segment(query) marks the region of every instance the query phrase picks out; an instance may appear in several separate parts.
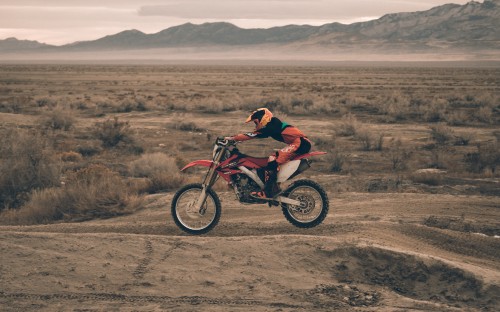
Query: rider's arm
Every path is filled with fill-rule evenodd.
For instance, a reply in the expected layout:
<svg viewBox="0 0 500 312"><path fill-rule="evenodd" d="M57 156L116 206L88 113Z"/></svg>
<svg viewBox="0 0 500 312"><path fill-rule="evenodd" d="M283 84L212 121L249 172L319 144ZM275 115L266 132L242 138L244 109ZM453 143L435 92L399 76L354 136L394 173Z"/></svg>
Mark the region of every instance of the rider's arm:
<svg viewBox="0 0 500 312"><path fill-rule="evenodd" d="M250 140L256 138L262 138L266 137L266 136L259 132L252 132L248 133L240 134L230 137L226 138L232 140L239 142Z"/></svg>

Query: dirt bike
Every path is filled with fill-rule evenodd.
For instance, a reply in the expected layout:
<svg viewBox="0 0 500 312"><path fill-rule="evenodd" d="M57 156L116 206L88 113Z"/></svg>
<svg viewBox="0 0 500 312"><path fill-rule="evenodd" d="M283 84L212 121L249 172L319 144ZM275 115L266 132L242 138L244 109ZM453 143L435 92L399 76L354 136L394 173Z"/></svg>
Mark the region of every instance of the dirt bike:
<svg viewBox="0 0 500 312"><path fill-rule="evenodd" d="M329 208L329 201L325 190L316 182L306 179L297 180L269 200L255 197L250 193L264 190L264 183L265 169L268 159L252 157L242 153L235 147L238 142L217 138L213 150L212 160L197 160L186 165L181 171L196 166L209 167L203 183L190 184L183 187L176 192L173 198L171 206L171 214L177 226L184 231L190 234L202 234L206 233L215 227L219 221L221 214L221 204L218 195L212 188L220 176L234 189L237 199L243 204L266 204L270 206L281 206L285 218L292 224L301 228L310 228L318 225L325 219ZM309 168L312 162L309 157L327 154L323 152L311 152L296 157L290 161L280 166L277 177L278 185L295 177Z"/></svg>

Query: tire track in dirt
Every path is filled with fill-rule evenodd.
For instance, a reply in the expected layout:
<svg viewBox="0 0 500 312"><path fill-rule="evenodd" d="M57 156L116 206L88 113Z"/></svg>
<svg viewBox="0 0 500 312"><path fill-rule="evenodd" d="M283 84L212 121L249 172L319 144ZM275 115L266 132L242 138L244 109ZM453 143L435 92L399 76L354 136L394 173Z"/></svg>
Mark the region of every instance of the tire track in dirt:
<svg viewBox="0 0 500 312"><path fill-rule="evenodd" d="M111 293L70 293L48 294L13 293L0 292L0 298L13 299L18 299L44 301L56 300L83 301L119 302L128 303L151 303L174 304L184 304L195 305L206 304L210 305L245 306L260 306L276 308L286 308L303 309L307 307L296 305L279 302L269 302L253 299L237 299L213 298L198 296L185 296L179 297L159 296L145 295L147 296L135 295L126 295Z"/></svg>
<svg viewBox="0 0 500 312"><path fill-rule="evenodd" d="M145 243L145 249L144 258L139 262L137 267L136 268L133 273L133 276L137 279L143 279L145 275L152 260L153 250L154 252L153 246L150 240L146 240Z"/></svg>
<svg viewBox="0 0 500 312"><path fill-rule="evenodd" d="M160 260L161 262L165 261L168 257L170 257L173 252L177 249L180 249L184 247L184 245L192 245L197 247L199 246L183 242L177 240L177 241L174 242L172 247L165 251L164 254Z"/></svg>
<svg viewBox="0 0 500 312"><path fill-rule="evenodd" d="M354 232L359 230L360 224L355 222L347 222L325 223L315 228L307 229L300 229L291 225L285 221L281 221L283 222L266 224L250 222L227 222L219 225L210 232L202 236L207 237L231 237L279 235L292 235L296 234L301 235L328 236ZM181 236L188 237L192 236L183 232L174 225L151 225L147 224L139 225L122 224L118 225L101 225L90 224L84 225L72 224L68 226L55 225L40 227L35 226L29 227L7 226L0 227L0 232L50 233L59 233L82 234L90 233L95 234L110 234L108 233L121 234L153 235L170 236Z"/></svg>

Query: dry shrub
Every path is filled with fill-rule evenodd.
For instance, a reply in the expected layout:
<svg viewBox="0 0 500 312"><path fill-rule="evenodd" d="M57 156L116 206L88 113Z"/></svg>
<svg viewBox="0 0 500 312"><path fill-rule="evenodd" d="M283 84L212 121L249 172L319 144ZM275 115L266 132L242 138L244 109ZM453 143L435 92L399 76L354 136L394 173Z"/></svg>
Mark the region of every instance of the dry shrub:
<svg viewBox="0 0 500 312"><path fill-rule="evenodd" d="M352 109L350 110L359 109L364 109L367 105L368 107L368 100L364 97L360 96L358 93L354 92L349 92L349 93L341 95L343 96L337 97L335 98L331 104L339 110L345 110Z"/></svg>
<svg viewBox="0 0 500 312"><path fill-rule="evenodd" d="M339 173L343 171L344 169L344 165L349 156L348 154L337 151L328 154L327 160L330 164L329 170L335 173Z"/></svg>
<svg viewBox="0 0 500 312"><path fill-rule="evenodd" d="M120 122L116 116L113 120L109 119L103 122L99 122L95 124L96 130L95 128L94 132L99 140L100 139L105 147L113 147L122 141L128 139L131 133L130 126L128 122Z"/></svg>
<svg viewBox="0 0 500 312"><path fill-rule="evenodd" d="M77 152L83 156L86 157L94 156L94 155L98 154L102 151L102 147L99 146L99 141L94 140L94 142L90 141L86 141L83 145L80 145L76 147L76 152Z"/></svg>
<svg viewBox="0 0 500 312"><path fill-rule="evenodd" d="M205 130L203 128L199 128L194 122L182 122L177 126L179 126L178 129L184 131L202 132Z"/></svg>
<svg viewBox="0 0 500 312"><path fill-rule="evenodd" d="M331 115L337 113L339 113L341 109L339 104L333 99L325 96L312 95L306 100L312 101L312 105L306 106L306 112L312 115L318 114L327 115Z"/></svg>
<svg viewBox="0 0 500 312"><path fill-rule="evenodd" d="M230 111L234 111L237 109L236 100L226 98L226 96L223 100L212 96L210 96L202 100L194 105L196 109L205 113L213 114L217 114Z"/></svg>
<svg viewBox="0 0 500 312"><path fill-rule="evenodd" d="M496 169L500 164L500 152L499 145L498 141L496 142L490 142L477 145L477 152L469 153L464 156L464 162L465 160L467 170L474 173L481 173L489 171L494 175L496 173Z"/></svg>
<svg viewBox="0 0 500 312"><path fill-rule="evenodd" d="M441 185L444 179L446 172L441 170L435 169L420 169L411 174L409 178L415 183L424 184L428 185L435 186Z"/></svg>
<svg viewBox="0 0 500 312"><path fill-rule="evenodd" d="M465 110L454 110L446 114L445 118L449 126L463 126L468 124L470 119L470 117Z"/></svg>
<svg viewBox="0 0 500 312"><path fill-rule="evenodd" d="M65 109L60 107L57 107L45 113L41 118L41 125L46 128L56 130L62 130L67 131L71 129L76 120L73 111L69 109Z"/></svg>
<svg viewBox="0 0 500 312"><path fill-rule="evenodd" d="M449 101L445 99L441 98L434 98L431 102L426 105L419 106L419 112L423 117L425 121L430 122L438 122L444 120L446 115L446 110L449 105Z"/></svg>
<svg viewBox="0 0 500 312"><path fill-rule="evenodd" d="M364 181L362 191L371 192L379 192L398 191L403 183L401 176L398 175L393 177L375 178L368 179L367 181Z"/></svg>
<svg viewBox="0 0 500 312"><path fill-rule="evenodd" d="M71 151L69 152L64 152L60 154L60 157L62 161L67 162L77 162L82 160L82 156L80 153Z"/></svg>
<svg viewBox="0 0 500 312"><path fill-rule="evenodd" d="M386 98L379 106L380 112L384 114L392 117L396 120L402 120L408 117L411 111L410 103L411 103L409 95L404 94L400 91L394 91L391 95Z"/></svg>
<svg viewBox="0 0 500 312"><path fill-rule="evenodd" d="M309 115L318 114L330 114L338 112L339 110L337 103L325 96L313 94L307 94L307 96L288 93L278 93L273 96L263 97L258 97L256 96L236 99L240 104L233 107L246 111L251 112L260 107L266 107L281 117L287 114Z"/></svg>
<svg viewBox="0 0 500 312"><path fill-rule="evenodd" d="M431 160L429 164L428 165L429 168L442 169L446 169L454 166L449 166L451 165L449 164L454 165L452 161L450 159L450 155L449 151L445 148L436 148L431 150Z"/></svg>
<svg viewBox="0 0 500 312"><path fill-rule="evenodd" d="M310 114L313 110L314 101L312 99L308 98L294 98L296 97L292 98L288 104L289 105L285 104L288 109L289 106L289 113L301 114L305 115Z"/></svg>
<svg viewBox="0 0 500 312"><path fill-rule="evenodd" d="M213 114L217 114L221 113L227 109L227 110L231 110L229 107L225 106L223 102L219 99L212 97L204 101L202 108L201 106L200 108L203 112Z"/></svg>
<svg viewBox="0 0 500 312"><path fill-rule="evenodd" d="M119 121L117 116L113 120L109 119L103 122L99 122L95 124L94 134L102 143L105 148L109 148L116 147L120 144L122 144L133 148L130 150L139 154L144 150L140 146L136 145L134 136L132 130L128 121Z"/></svg>
<svg viewBox="0 0 500 312"><path fill-rule="evenodd" d="M15 96L11 98L2 98L2 100L0 103L0 112L9 113L15 113L17 114L27 110L31 105L31 98L26 96Z"/></svg>
<svg viewBox="0 0 500 312"><path fill-rule="evenodd" d="M136 210L141 204L141 199L131 192L120 176L116 173L103 166L93 165L68 175L67 181L63 187L55 187L33 191L29 202L18 210L6 211L2 216L3 222L14 224L32 224L49 223L60 220L69 221L83 221L98 218L107 218L130 213Z"/></svg>
<svg viewBox="0 0 500 312"><path fill-rule="evenodd" d="M272 99L262 99L254 103L251 107L246 107L249 105L244 105L243 109L247 108L252 111L260 107L266 107L275 112L280 111L287 114L309 115L318 114L331 114L339 111L338 104L327 97L315 94L308 94L305 96L301 94L299 96L295 94L283 93Z"/></svg>
<svg viewBox="0 0 500 312"><path fill-rule="evenodd" d="M79 100L71 103L69 104L70 108L84 111L89 109L89 105L83 101Z"/></svg>
<svg viewBox="0 0 500 312"><path fill-rule="evenodd" d="M325 150L331 150L335 148L337 144L337 139L335 131L334 133L326 137L312 137L311 139L316 149Z"/></svg>
<svg viewBox="0 0 500 312"><path fill-rule="evenodd" d="M0 210L9 207L18 207L23 204L32 190L49 187L60 184L60 167L56 157L54 157L50 147L46 139L40 135L19 129L12 129L3 134L2 144L0 146Z"/></svg>
<svg viewBox="0 0 500 312"><path fill-rule="evenodd" d="M473 133L470 132L466 133L463 133L455 135L454 141L454 145L459 146L465 146L469 145L470 142L474 140L475 137Z"/></svg>
<svg viewBox="0 0 500 312"><path fill-rule="evenodd" d="M143 191L151 193L175 189L181 186L184 181L184 178L181 174L176 162L177 162L176 158L158 152L158 153L145 154L131 163L129 171L132 176L137 177L145 177L150 179L151 183Z"/></svg>
<svg viewBox="0 0 500 312"><path fill-rule="evenodd" d="M341 121L338 127L337 132L340 136L352 136L356 134L358 130L360 124L355 116L351 114L347 114L343 116Z"/></svg>
<svg viewBox="0 0 500 312"><path fill-rule="evenodd" d="M235 102L238 102L237 108L243 111L249 112L249 113L253 111L258 108L265 107L269 109L274 112L277 107L281 105L281 102L279 98L269 99L268 97L267 99L261 96L256 95L253 95L235 99Z"/></svg>
<svg viewBox="0 0 500 312"><path fill-rule="evenodd" d="M36 106L41 107L55 107L56 105L56 101L50 98L38 98L40 99L36 99L35 102Z"/></svg>
<svg viewBox="0 0 500 312"><path fill-rule="evenodd" d="M492 124L494 120L494 115L493 110L491 107L485 106L483 107L481 107L475 114L476 119L481 122L489 124Z"/></svg>
<svg viewBox="0 0 500 312"><path fill-rule="evenodd" d="M384 134L375 134L364 128L362 129L357 131L355 138L362 143L362 149L365 151L381 151L383 148L383 144Z"/></svg>
<svg viewBox="0 0 500 312"><path fill-rule="evenodd" d="M177 146L178 150L183 152L190 151L197 151L202 149L199 143L193 140L187 140L189 141L184 141L178 144Z"/></svg>
<svg viewBox="0 0 500 312"><path fill-rule="evenodd" d="M121 113L125 112L126 113L134 111L142 112L150 110L146 102L146 100L141 97L134 97L131 99L126 99L121 105L117 105L107 104L101 105L101 107L112 107L115 112Z"/></svg>
<svg viewBox="0 0 500 312"><path fill-rule="evenodd" d="M172 129L190 132L204 132L207 130L197 126L196 123L192 122L181 122L179 123L171 123L167 125L167 127Z"/></svg>
<svg viewBox="0 0 500 312"><path fill-rule="evenodd" d="M439 126L431 127L431 138L439 145L446 145L453 141L455 137L454 131L449 127L442 125L437 125Z"/></svg>
<svg viewBox="0 0 500 312"><path fill-rule="evenodd" d="M389 159L391 163L392 170L397 171L405 170L409 167L408 163L412 156L413 152L410 148L403 145L402 141L399 138L395 140L393 138L390 143L389 147L385 154Z"/></svg>

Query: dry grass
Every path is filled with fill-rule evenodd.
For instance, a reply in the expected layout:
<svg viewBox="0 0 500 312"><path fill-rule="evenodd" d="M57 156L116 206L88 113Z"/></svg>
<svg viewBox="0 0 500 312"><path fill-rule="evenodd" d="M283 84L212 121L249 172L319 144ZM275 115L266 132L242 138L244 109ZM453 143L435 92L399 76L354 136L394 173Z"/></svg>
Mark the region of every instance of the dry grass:
<svg viewBox="0 0 500 312"><path fill-rule="evenodd" d="M143 154L140 158L130 163L130 167L129 171L132 176L137 177L143 177L148 178L150 182L145 189L142 189L143 192L154 193L161 191L173 190L179 188L185 180L180 171L176 163L176 159L162 153Z"/></svg>
<svg viewBox="0 0 500 312"><path fill-rule="evenodd" d="M354 136L357 132L359 130L360 124L358 120L355 115L350 114L346 114L348 115L343 116L337 130L338 135L343 136Z"/></svg>
<svg viewBox="0 0 500 312"><path fill-rule="evenodd" d="M41 125L46 128L54 130L62 130L66 131L70 130L73 126L76 120L74 112L72 110L65 108L57 107L44 113L41 118Z"/></svg>
<svg viewBox="0 0 500 312"><path fill-rule="evenodd" d="M498 141L494 142L490 142L477 145L477 152L467 153L464 157L464 162L465 160L467 170L474 173L483 173L481 172L490 173L493 175L497 172L497 168L500 164L500 151Z"/></svg>
<svg viewBox="0 0 500 312"><path fill-rule="evenodd" d="M393 120L398 121L408 118L411 112L410 101L411 103L411 98L406 94L398 90L394 91L388 96L379 104L378 108L381 113L389 116L393 118Z"/></svg>
<svg viewBox="0 0 500 312"><path fill-rule="evenodd" d="M71 151L69 152L65 152L60 154L60 157L62 161L67 162L77 162L82 161L83 158L81 153Z"/></svg>
<svg viewBox="0 0 500 312"><path fill-rule="evenodd" d="M238 66L170 66L6 65L0 67L0 113L2 134L12 131L26 133L42 130L44 134L36 139L21 137L1 147L2 155L2 206L22 206L29 198L56 197L59 192L60 177L95 163L104 164L122 176L134 175L135 187L144 193L175 189L183 181L176 176L179 167L192 160L209 158L214 136L248 132L252 127L242 122L249 112L259 107L268 107L281 119L299 127L313 140L315 150L327 150L329 155L318 160L309 173L321 175L326 172L348 173L359 180L359 185L372 185L361 189L392 190L401 187L392 176L410 176L415 168L445 168L454 179L477 177L498 178L498 154L494 131L500 121L499 76L496 68L429 68ZM254 156L267 156L282 145L270 141L257 140L241 145L241 151ZM9 145L26 145L23 154L35 156L36 170L29 166L29 157L17 157L5 152ZM414 190L425 191L430 188L420 188L419 177L415 177ZM3 191L14 180L17 191ZM173 160L176 166L166 169ZM19 171L21 162L25 168Z"/></svg>
<svg viewBox="0 0 500 312"><path fill-rule="evenodd" d="M455 135L455 134L453 130L449 127L443 125L439 125L437 126L431 127L431 138L439 145L445 145L449 144L454 141Z"/></svg>
<svg viewBox="0 0 500 312"><path fill-rule="evenodd" d="M434 186L436 186L441 185L444 179L446 172L438 169L422 169L414 172L409 175L410 180L411 180L416 183L429 185Z"/></svg>
<svg viewBox="0 0 500 312"><path fill-rule="evenodd" d="M174 122L167 125L167 127L172 129L189 132L204 132L207 130L198 126L195 122L187 121L180 121L178 122Z"/></svg>
<svg viewBox="0 0 500 312"><path fill-rule="evenodd" d="M61 220L68 221L81 221L99 218L107 218L133 212L141 205L141 201L126 185L121 177L104 166L93 165L70 174L62 187L52 187L33 191L28 202L18 210L8 210L1 214L2 223L19 224L27 224L50 223Z"/></svg>
<svg viewBox="0 0 500 312"><path fill-rule="evenodd" d="M386 157L390 160L392 170L397 171L401 171L405 170L409 168L409 161L413 155L413 151L407 146L405 146L400 138L396 139L392 139L388 149L385 153Z"/></svg>
<svg viewBox="0 0 500 312"><path fill-rule="evenodd" d="M329 151L334 149L337 145L337 140L336 133L334 132L325 136L317 136L311 137L312 142L314 142L314 148L320 150Z"/></svg>
<svg viewBox="0 0 500 312"><path fill-rule="evenodd" d="M118 116L113 119L109 119L103 122L99 122L95 124L95 128L94 132L97 138L102 141L103 146L109 148L117 146L120 142L129 143L133 142L132 132L128 121L119 121Z"/></svg>
<svg viewBox="0 0 500 312"><path fill-rule="evenodd" d="M328 169L332 172L336 173L340 173L344 171L344 166L349 156L349 155L343 152L335 150L334 152L329 154L327 158L330 168Z"/></svg>
<svg viewBox="0 0 500 312"><path fill-rule="evenodd" d="M356 131L356 133L355 137L358 141L362 143L362 150L367 151L383 151L384 136L386 136L382 133L376 134L366 128L362 128L362 129Z"/></svg>
<svg viewBox="0 0 500 312"><path fill-rule="evenodd" d="M18 207L24 203L29 194L32 190L50 187L60 184L60 167L57 160L53 155L47 140L42 136L36 133L20 129L11 129L2 134L3 138L0 147L0 188L0 209L14 207Z"/></svg>

